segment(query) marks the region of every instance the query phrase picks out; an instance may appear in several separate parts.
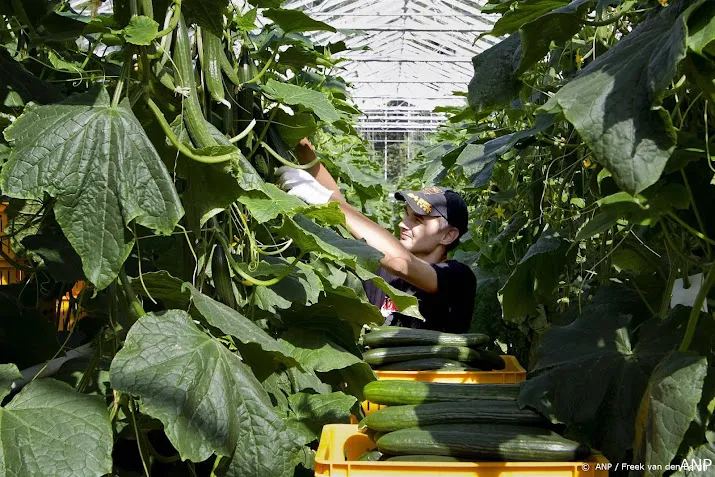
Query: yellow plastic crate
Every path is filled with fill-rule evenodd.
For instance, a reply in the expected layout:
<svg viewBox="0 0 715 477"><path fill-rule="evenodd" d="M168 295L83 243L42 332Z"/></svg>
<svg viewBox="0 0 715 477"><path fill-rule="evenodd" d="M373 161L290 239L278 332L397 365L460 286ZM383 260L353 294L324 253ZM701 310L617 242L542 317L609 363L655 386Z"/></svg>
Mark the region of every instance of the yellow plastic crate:
<svg viewBox="0 0 715 477"><path fill-rule="evenodd" d="M376 445L367 435L358 432L356 425L340 424L324 425L315 460L315 477L433 477L438 476L461 477L608 477L606 468L609 461L601 455L597 454L582 462L422 462L355 461L359 456L368 451L375 449Z"/></svg>
<svg viewBox="0 0 715 477"><path fill-rule="evenodd" d="M12 284L17 283L23 280L23 272L20 270L5 263L1 261L3 257L0 257L0 286L4 285L8 285Z"/></svg>
<svg viewBox="0 0 715 477"><path fill-rule="evenodd" d="M521 382L526 379L526 372L515 357L510 355L502 355L506 365L504 370L485 371L374 371L379 380L399 380L444 383L483 384L512 384ZM363 411L367 414L385 407L365 400L362 404Z"/></svg>

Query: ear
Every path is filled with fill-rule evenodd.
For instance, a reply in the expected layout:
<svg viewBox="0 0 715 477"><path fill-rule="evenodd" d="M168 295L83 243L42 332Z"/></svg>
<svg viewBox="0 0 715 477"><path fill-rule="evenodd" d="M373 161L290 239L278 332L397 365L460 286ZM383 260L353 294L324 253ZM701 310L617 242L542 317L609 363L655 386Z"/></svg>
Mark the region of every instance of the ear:
<svg viewBox="0 0 715 477"><path fill-rule="evenodd" d="M451 226L447 228L446 232L440 241L440 244L447 246L459 238L459 232L457 228Z"/></svg>

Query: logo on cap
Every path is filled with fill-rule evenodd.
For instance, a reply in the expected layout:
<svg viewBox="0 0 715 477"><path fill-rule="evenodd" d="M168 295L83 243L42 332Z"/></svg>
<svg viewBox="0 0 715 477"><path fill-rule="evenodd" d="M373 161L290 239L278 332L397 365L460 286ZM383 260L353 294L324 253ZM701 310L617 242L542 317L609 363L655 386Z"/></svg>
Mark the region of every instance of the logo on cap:
<svg viewBox="0 0 715 477"><path fill-rule="evenodd" d="M432 212L431 211L432 205L422 198L413 193L409 192L411 193L407 193L407 196L414 200L419 207L428 214Z"/></svg>
<svg viewBox="0 0 715 477"><path fill-rule="evenodd" d="M427 195L431 195L440 194L444 191L438 187L430 187L423 189L423 191L422 192Z"/></svg>

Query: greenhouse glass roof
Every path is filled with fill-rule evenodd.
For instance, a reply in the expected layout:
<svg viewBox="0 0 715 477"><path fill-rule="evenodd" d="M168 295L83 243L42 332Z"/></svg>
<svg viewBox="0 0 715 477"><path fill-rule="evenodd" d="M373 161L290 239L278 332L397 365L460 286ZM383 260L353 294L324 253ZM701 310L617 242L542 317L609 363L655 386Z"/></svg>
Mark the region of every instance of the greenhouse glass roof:
<svg viewBox="0 0 715 477"><path fill-rule="evenodd" d="M300 9L315 19L323 21L338 29L337 33L322 32L312 35L319 43L344 41L352 50L338 54L346 58L344 78L353 84L353 96L358 106L370 117L376 119L363 124L370 130L377 119L381 126L405 131L434 129L442 120L439 114L427 114L437 105L464 105L464 97L453 95L455 91L465 92L473 73L471 61L473 56L495 44L497 40L488 36L477 40L479 34L490 30L495 20L495 16L482 14L479 7L486 1L352 0L290 0L284 3L285 8ZM411 111L420 119L405 123L403 113Z"/></svg>

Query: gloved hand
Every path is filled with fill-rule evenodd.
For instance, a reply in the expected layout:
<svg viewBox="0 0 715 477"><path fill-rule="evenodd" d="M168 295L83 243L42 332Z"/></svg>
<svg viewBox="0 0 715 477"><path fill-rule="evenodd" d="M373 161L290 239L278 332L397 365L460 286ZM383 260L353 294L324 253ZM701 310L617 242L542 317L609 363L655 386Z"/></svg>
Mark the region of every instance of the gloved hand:
<svg viewBox="0 0 715 477"><path fill-rule="evenodd" d="M276 172L280 176L279 181L280 187L290 194L300 198L310 205L318 205L327 203L334 192L322 186L310 173L305 170L297 169L286 166L281 166Z"/></svg>

